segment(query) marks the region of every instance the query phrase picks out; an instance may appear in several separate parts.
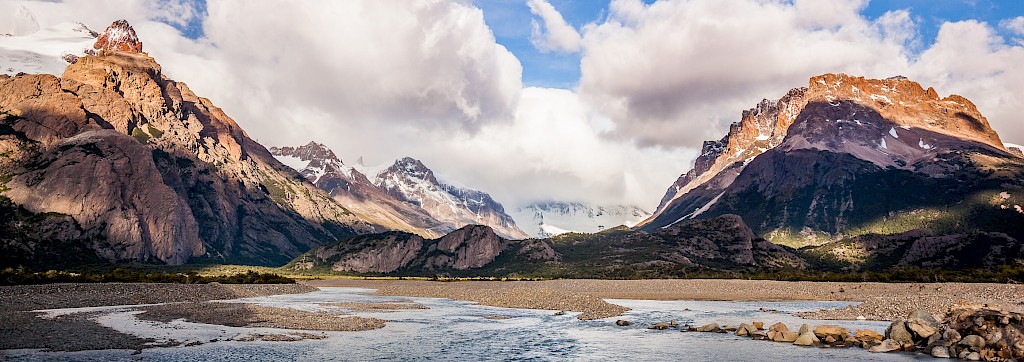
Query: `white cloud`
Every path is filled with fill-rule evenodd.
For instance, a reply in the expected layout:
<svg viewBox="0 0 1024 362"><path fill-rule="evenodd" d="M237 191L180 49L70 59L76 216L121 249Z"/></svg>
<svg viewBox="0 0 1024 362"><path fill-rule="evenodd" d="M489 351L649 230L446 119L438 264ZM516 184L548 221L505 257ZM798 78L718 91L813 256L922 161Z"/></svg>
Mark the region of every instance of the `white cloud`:
<svg viewBox="0 0 1024 362"><path fill-rule="evenodd" d="M543 26L534 20L532 23L533 29L530 40L537 49L543 52L555 51L558 52L576 52L580 50L581 36L571 25L567 24L561 14L546 0L528 0L527 4L531 12L536 16L540 16L543 22Z"/></svg>
<svg viewBox="0 0 1024 362"><path fill-rule="evenodd" d="M1001 26L1018 36L1024 36L1024 16L1020 16L1013 18L1004 20L1000 22L1000 26Z"/></svg>
<svg viewBox="0 0 1024 362"><path fill-rule="evenodd" d="M69 0L62 3L12 1L0 4L0 24L14 24L9 17L22 3L33 11L41 27L76 19L99 31L114 19L127 18L137 29L147 51L162 64L165 73L221 106L252 136L267 145L293 145L315 140L328 144L348 163L362 155L370 163L390 162L405 155L420 158L438 173L489 192L508 207L548 199L577 200L604 203L628 202L652 209L667 186L690 165L702 140L720 138L742 111L765 97L777 97L822 72L845 72L879 78L903 73L944 94L957 93L974 100L1005 141L1024 144L1024 131L1019 116L1024 106L1015 96L1024 93L1022 46L1006 44L989 25L973 22L944 24L934 45L915 56L916 27L909 12L897 9L872 22L859 15L863 1L820 1L696 0L647 4L637 0L613 0L606 21L586 26L576 48L583 53L580 91L522 87L519 60L497 44L479 9L460 1L307 1L284 5L250 1L211 1L203 24L207 38L190 40L159 19L180 25L194 20L187 11L176 13L176 3L164 0ZM533 12L545 22L545 39L554 39L550 18L565 22L552 6L549 13L540 6ZM571 39L557 49L572 51Z"/></svg>
<svg viewBox="0 0 1024 362"><path fill-rule="evenodd" d="M794 3L739 0L722 1L708 0L657 2L646 6L638 0L614 0L607 20L584 30L580 92L616 122L615 136L635 139L642 144L675 147L697 147L702 140L720 138L729 123L738 120L741 110L751 107L761 98L782 96L787 89L805 85L810 76L828 72L846 72L875 77L885 77L905 68L907 63L903 45L908 36L882 34L878 28L898 30L892 17L884 24L875 25L859 16L863 1L798 1Z"/></svg>
<svg viewBox="0 0 1024 362"><path fill-rule="evenodd" d="M935 44L920 55L920 60L911 67L908 76L926 85L932 85L942 94L955 93L966 97L977 105L1004 142L1024 143L1024 119L1021 115L1024 110L1024 71L1021 67L1024 62L1024 46L1007 44L1003 38L999 37L990 25L974 21L963 21L943 24L940 29Z"/></svg>

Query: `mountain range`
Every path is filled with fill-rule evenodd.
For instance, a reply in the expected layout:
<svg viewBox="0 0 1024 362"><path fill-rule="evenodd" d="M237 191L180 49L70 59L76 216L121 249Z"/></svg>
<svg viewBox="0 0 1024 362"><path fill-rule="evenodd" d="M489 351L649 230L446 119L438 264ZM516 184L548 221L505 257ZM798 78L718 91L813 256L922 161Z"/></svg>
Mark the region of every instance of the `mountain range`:
<svg viewBox="0 0 1024 362"><path fill-rule="evenodd" d="M164 75L161 66L143 50L142 43L127 21L116 21L101 34L71 23L0 39L0 58L9 62L0 78L0 265L57 268L96 263L228 263L270 265L368 275L522 275L619 278L682 276L701 271L820 270L853 272L908 267L952 269L995 267L1024 261L1024 159L1018 146L1004 144L972 102L955 94L944 97L906 78L870 79L842 74L824 74L774 100L765 100L745 112L722 139L706 142L693 166L672 184L652 215L637 207L566 202L539 203L515 208L510 214L487 193L441 180L421 161L406 156L383 168L347 164L326 146L313 142L302 146L265 148L213 103ZM60 76L25 73L63 72Z"/></svg>
<svg viewBox="0 0 1024 362"><path fill-rule="evenodd" d="M530 237L517 227L515 221L505 213L503 206L486 193L466 187L461 187L438 181L433 172L420 161L409 157L403 158L367 177L361 170L370 170L361 164L352 167L345 164L326 146L313 142L299 147L271 147L270 152L281 161L299 171L309 180L365 220L381 225L418 234L425 237L436 237L468 225L486 225L491 227L501 236L511 239L524 239Z"/></svg>
<svg viewBox="0 0 1024 362"><path fill-rule="evenodd" d="M572 232L579 233L593 233L623 225L631 227L650 216L651 214L637 206L629 205L600 205L583 202L572 202L551 201L530 204L526 206L516 208L512 214L520 226L527 230L534 237L543 238Z"/></svg>

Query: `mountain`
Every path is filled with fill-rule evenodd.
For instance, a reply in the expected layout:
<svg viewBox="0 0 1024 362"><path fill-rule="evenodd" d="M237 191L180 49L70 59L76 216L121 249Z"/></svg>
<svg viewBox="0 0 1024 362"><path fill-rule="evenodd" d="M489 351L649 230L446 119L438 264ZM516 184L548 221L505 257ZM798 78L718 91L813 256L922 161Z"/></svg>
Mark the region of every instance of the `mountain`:
<svg viewBox="0 0 1024 362"><path fill-rule="evenodd" d="M383 274L400 273L413 274L464 271L481 268L500 259L499 263L513 266L534 261L542 262L556 259L554 252L546 243L531 239L510 241L498 236L492 228L480 225L469 225L436 239L425 239L417 235L403 232L391 232L354 237L332 245L320 247L296 259L290 266L298 270L319 269L364 274Z"/></svg>
<svg viewBox="0 0 1024 362"><path fill-rule="evenodd" d="M271 151L280 161L299 171L309 180L332 196L363 219L398 230L410 232L427 238L440 236L467 225L486 225L492 227L501 236L512 239L522 239L530 237L518 228L510 216L506 215L502 205L483 192L438 181L431 170L417 160L406 157L383 169L373 170L358 163L353 167L345 164L326 146L313 142L299 147L272 147ZM360 169L375 173L368 178Z"/></svg>
<svg viewBox="0 0 1024 362"><path fill-rule="evenodd" d="M741 216L755 232L773 242L795 246L818 245L867 234L893 235L921 229L939 235L996 232L1021 241L1024 215L1012 207L1024 201L1024 160L1008 151L972 102L955 94L941 99L935 91L900 76L882 80L827 73L810 79L808 87L794 89L778 100L764 100L756 107L743 113L741 118L720 141L705 142L703 151L692 169L670 187L657 211L639 226L650 233L686 220L733 214Z"/></svg>
<svg viewBox="0 0 1024 362"><path fill-rule="evenodd" d="M517 275L584 278L628 278L681 276L698 271L775 270L803 268L809 265L791 249L770 243L756 236L736 215L727 215L712 219L687 221L652 234L620 227L591 234L568 234L545 239L504 240L486 226L467 226L438 239L428 240L413 234L401 232L356 236L332 245L320 247L294 260L288 267L298 270L317 270L359 275L411 275L506 276Z"/></svg>
<svg viewBox="0 0 1024 362"><path fill-rule="evenodd" d="M525 228L535 237L543 238L570 232L587 233L592 233L622 225L632 227L652 214L636 206L628 205L596 205L580 202L542 202L516 208L512 217L517 220L517 224Z"/></svg>
<svg viewBox="0 0 1024 362"><path fill-rule="evenodd" d="M379 172L375 177L375 184L389 194L397 198L422 209L452 230L467 225L486 225L492 227L496 233L510 239L524 239L530 237L517 227L514 220L505 213L503 206L486 193L469 188L438 181L433 172L420 161L409 157L405 157L396 161L393 165Z"/></svg>
<svg viewBox="0 0 1024 362"><path fill-rule="evenodd" d="M418 234L424 237L437 237L454 229L436 220L422 209L398 199L376 186L361 172L345 164L326 146L313 142L299 147L271 147L270 152L280 161L298 171L308 180L329 194L338 202L364 220L396 230L402 230Z"/></svg>
<svg viewBox="0 0 1024 362"><path fill-rule="evenodd" d="M159 64L145 53L124 51L119 47L82 57L67 67L60 78L47 74L0 76L0 215L0 265L54 266L50 261L85 260L179 264L189 262L216 262L279 265L316 246L359 233L382 231L386 229L361 220L317 187L274 158L268 150L253 140L229 117L207 99L196 96L185 84L165 77ZM117 45L125 32L135 33L119 20L99 36Z"/></svg>

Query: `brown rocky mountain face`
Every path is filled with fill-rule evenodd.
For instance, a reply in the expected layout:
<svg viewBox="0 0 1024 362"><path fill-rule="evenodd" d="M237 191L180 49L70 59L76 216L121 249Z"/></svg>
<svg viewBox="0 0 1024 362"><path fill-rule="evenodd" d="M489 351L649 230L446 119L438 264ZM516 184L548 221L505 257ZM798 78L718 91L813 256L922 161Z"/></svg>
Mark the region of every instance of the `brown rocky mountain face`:
<svg viewBox="0 0 1024 362"><path fill-rule="evenodd" d="M364 274L392 274L455 273L481 268L499 260L498 264L514 266L522 262L542 262L556 260L556 255L547 243L536 240L507 240L497 235L489 226L471 225L454 231L438 239L425 239L417 235L403 232L390 232L379 234L356 236L333 245L320 247L293 261L291 267L300 270L319 268L327 268L334 271Z"/></svg>
<svg viewBox="0 0 1024 362"><path fill-rule="evenodd" d="M727 214L739 214L756 232L772 241L792 245L822 244L866 234L898 234L919 229L939 236L978 233L1003 233L1012 239L1021 240L1024 214L1014 209L1024 201L1024 160L1009 153L972 102L956 95L940 98L935 91L901 77L881 80L830 74L812 78L808 87L791 90L783 100L762 102L757 108L744 112L743 118L722 141L705 143L705 151L692 170L671 187L657 213L640 227L651 233L683 221Z"/></svg>
<svg viewBox="0 0 1024 362"><path fill-rule="evenodd" d="M361 220L309 182L279 162L209 100L196 96L186 85L164 77L159 64L145 54L113 51L97 56L86 56L69 66L60 78L47 75L26 75L0 79L0 177L7 213L24 216L17 220L4 220L3 246L5 253L4 265L39 263L46 240L36 238L53 236L42 230L55 230L60 242L93 252L103 260L178 264L190 261L272 264L285 262L311 248L355 233L384 230ZM25 229L24 222L36 223Z"/></svg>
<svg viewBox="0 0 1024 362"><path fill-rule="evenodd" d="M96 51L105 52L115 52L113 51L142 53L142 42L139 40L135 31L127 21L122 19L114 22L106 28L104 32L97 37L97 40L93 47Z"/></svg>
<svg viewBox="0 0 1024 362"><path fill-rule="evenodd" d="M300 161L301 166L294 166L300 173L319 188L325 191L339 203L363 220L395 230L401 230L417 234L423 237L437 237L452 230L423 210L400 200L376 186L362 173L346 165L326 146L313 142L299 147L273 147L269 150L276 157L290 157Z"/></svg>
<svg viewBox="0 0 1024 362"><path fill-rule="evenodd" d="M506 241L486 226L467 226L438 239L425 239L413 234L401 232L356 236L332 245L318 248L294 260L289 267L299 270L315 269L362 275L417 275L502 276L516 275L577 278L635 278L683 276L689 272L779 270L808 267L808 263L792 249L770 243L756 236L737 215L725 215L707 220L691 220L652 234L622 227L591 234L569 233L545 239Z"/></svg>

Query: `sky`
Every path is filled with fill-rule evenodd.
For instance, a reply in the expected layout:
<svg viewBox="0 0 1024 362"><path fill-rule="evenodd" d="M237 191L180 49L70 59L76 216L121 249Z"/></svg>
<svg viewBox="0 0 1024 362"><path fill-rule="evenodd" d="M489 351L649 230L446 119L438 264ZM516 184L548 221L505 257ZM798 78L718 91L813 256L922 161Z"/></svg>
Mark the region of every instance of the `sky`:
<svg viewBox="0 0 1024 362"><path fill-rule="evenodd" d="M509 209L543 201L581 201L602 204L633 204L652 211L670 183L691 167L703 140L719 140L741 113L764 98L777 98L822 73L842 72L876 78L904 75L945 95L956 93L973 100L1005 142L1024 143L1024 1L1014 0L593 0L316 0L286 3L260 0L120 0L78 0L46 1L0 0L0 33L9 32L19 8L27 8L43 28L64 21L80 21L98 32L115 19L125 18L136 28L147 52L161 64L165 73L221 107L254 138L267 146L302 145L312 140L329 145L348 165L361 158L369 165L389 162L407 155L421 160L441 177L488 192Z"/></svg>

